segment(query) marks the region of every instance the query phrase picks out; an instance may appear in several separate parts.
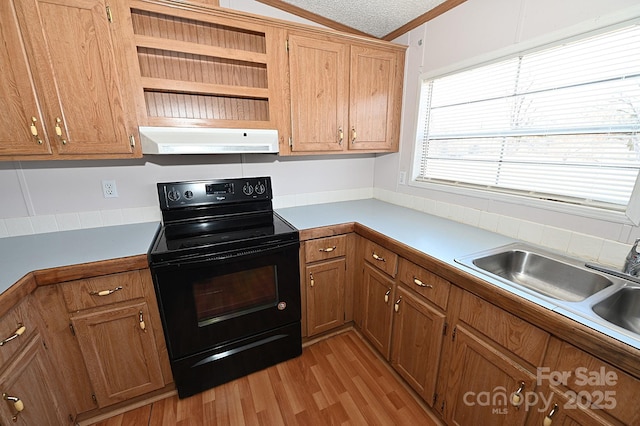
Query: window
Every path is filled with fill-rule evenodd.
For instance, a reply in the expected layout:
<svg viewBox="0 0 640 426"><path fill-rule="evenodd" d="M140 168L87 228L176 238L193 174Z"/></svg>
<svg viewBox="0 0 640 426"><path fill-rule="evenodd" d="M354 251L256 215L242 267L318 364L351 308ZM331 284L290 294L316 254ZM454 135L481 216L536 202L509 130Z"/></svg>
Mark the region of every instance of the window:
<svg viewBox="0 0 640 426"><path fill-rule="evenodd" d="M633 194L640 168L640 24L613 31L434 79L422 80L417 139L415 181L439 183L518 195L538 199L589 206L625 212Z"/></svg>

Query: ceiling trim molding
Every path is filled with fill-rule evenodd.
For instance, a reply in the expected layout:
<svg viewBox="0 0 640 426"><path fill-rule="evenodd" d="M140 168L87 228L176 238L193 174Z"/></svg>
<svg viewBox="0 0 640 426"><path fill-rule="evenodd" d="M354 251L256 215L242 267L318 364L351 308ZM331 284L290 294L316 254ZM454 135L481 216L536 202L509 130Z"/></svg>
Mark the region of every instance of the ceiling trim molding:
<svg viewBox="0 0 640 426"><path fill-rule="evenodd" d="M327 27L332 29L357 35L378 38L369 34L321 16L280 0L256 0L256 1L279 9L292 14Z"/></svg>
<svg viewBox="0 0 640 426"><path fill-rule="evenodd" d="M383 37L381 37L382 40L391 41L398 37L423 24L443 14L453 8L465 2L467 0L447 0L434 8Z"/></svg>
<svg viewBox="0 0 640 426"><path fill-rule="evenodd" d="M387 41L391 41L417 27L443 14L453 8L465 2L467 0L447 0L444 2L383 37L377 37L324 17L280 0L256 0L256 1L276 8L332 29L361 36L377 38Z"/></svg>

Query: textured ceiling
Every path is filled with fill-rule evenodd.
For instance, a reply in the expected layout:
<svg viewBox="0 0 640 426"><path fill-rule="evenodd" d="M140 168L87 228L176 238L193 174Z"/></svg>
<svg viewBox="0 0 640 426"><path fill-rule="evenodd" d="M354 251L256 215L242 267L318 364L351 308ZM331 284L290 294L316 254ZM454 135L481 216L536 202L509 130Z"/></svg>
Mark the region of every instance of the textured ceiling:
<svg viewBox="0 0 640 426"><path fill-rule="evenodd" d="M379 38L388 39L398 36L416 26L460 4L466 0L322 0L257 0L263 3L274 6L289 12L340 30L350 29Z"/></svg>

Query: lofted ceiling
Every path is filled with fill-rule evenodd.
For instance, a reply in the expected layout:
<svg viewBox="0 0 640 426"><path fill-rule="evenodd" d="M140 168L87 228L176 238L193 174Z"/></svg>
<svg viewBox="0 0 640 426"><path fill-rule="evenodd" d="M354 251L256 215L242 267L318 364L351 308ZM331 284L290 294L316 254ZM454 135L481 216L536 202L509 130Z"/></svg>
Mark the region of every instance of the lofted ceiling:
<svg viewBox="0 0 640 426"><path fill-rule="evenodd" d="M371 36L385 40L392 40L418 26L457 6L467 0L322 0L256 0L260 2L334 29L362 35Z"/></svg>

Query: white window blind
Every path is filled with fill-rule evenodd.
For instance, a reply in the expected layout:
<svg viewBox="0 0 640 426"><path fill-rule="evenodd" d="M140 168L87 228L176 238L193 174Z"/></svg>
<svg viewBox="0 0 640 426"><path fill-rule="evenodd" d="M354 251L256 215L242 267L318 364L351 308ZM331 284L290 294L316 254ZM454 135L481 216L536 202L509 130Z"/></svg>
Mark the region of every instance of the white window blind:
<svg viewBox="0 0 640 426"><path fill-rule="evenodd" d="M618 210L625 210L635 186L640 164L640 27L633 26L439 78L423 81L419 113L417 154L420 158L416 180L472 187Z"/></svg>

